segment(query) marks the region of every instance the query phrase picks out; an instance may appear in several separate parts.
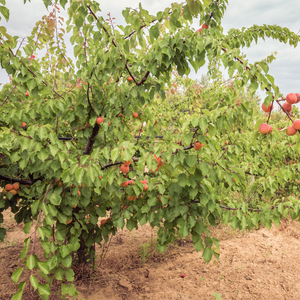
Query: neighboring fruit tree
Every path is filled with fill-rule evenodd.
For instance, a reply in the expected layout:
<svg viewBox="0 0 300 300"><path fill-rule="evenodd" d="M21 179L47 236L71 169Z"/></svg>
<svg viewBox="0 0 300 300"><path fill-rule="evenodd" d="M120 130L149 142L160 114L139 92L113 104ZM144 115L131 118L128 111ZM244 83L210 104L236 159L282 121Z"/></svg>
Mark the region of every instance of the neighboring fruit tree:
<svg viewBox="0 0 300 300"><path fill-rule="evenodd" d="M227 35L222 34L221 20L226 9L227 0L190 0L181 4L176 3L152 16L140 5L138 9L127 8L122 12L127 25L115 27L111 19L105 19L101 14L99 2L86 0L71 0L68 9L67 31L72 33L71 39L76 63L67 56L63 29L57 26L64 21L59 14L60 6L65 7L67 0L56 1L43 0L47 7L52 5L53 11L37 23L25 43L19 43L18 37L11 37L4 26L0 27L0 62L12 81L2 87L0 109L0 177L2 189L0 200L0 223L4 223L2 212L11 209L17 223L24 223L24 232L28 233L33 226L33 234L25 240L21 256L25 266L17 269L12 276L14 283L23 278L13 299L19 299L37 290L41 298L48 299L53 278L61 282L61 297L76 295L72 266L76 263L83 263L95 257L94 244L107 240L125 225L130 230L147 223L158 228L158 250L163 252L177 237L191 235L196 251L203 251L202 257L209 263L213 255L219 259L219 241L210 235L209 226L219 223L229 224L235 229L253 228L261 224L269 228L273 221L277 226L283 216L299 217L299 202L290 194L298 188L299 174L298 170L299 144L295 137L290 137L270 124L272 108L277 103L283 108L287 122L294 122L290 107L298 98L289 94L283 106L280 92L268 70L266 61L251 63L240 56L240 48L260 38L269 37L296 47L300 37L283 27L263 25L240 30L231 29ZM207 62L212 82L204 88L184 78L193 69L197 72ZM259 113L253 94L260 87L268 92L263 107L267 115ZM223 82L218 70L221 65L227 69L231 80ZM287 135L295 134L300 127L298 119L291 129L286 122ZM38 239L44 251L44 257L37 257L35 251ZM194 18L200 19L201 30L195 30L190 26ZM230 197L230 191L238 191L243 197L242 202ZM0 12L8 20L9 13L3 0ZM0 228L0 240L5 239L5 228Z"/></svg>

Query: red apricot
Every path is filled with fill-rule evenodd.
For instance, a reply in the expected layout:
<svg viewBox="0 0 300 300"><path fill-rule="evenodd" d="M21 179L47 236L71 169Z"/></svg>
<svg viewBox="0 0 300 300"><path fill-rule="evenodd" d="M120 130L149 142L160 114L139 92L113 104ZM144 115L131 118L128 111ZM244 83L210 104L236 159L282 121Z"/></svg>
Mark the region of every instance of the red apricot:
<svg viewBox="0 0 300 300"><path fill-rule="evenodd" d="M103 122L104 122L104 119L102 117L98 117L97 119L97 123L98 125Z"/></svg>
<svg viewBox="0 0 300 300"><path fill-rule="evenodd" d="M259 126L259 131L261 134L265 134L269 133L270 129L271 131L271 126L269 124L263 123Z"/></svg>
<svg viewBox="0 0 300 300"><path fill-rule="evenodd" d="M264 104L263 102L262 105L262 110L266 112L268 112L272 111L273 107L272 103L269 104L268 109Z"/></svg>
<svg viewBox="0 0 300 300"><path fill-rule="evenodd" d="M296 130L300 130L300 119L298 119L294 121L293 126Z"/></svg>
<svg viewBox="0 0 300 300"><path fill-rule="evenodd" d="M293 126L294 125L292 125L288 127L286 131L286 134L290 136L294 135L298 132L297 131Z"/></svg>
<svg viewBox="0 0 300 300"><path fill-rule="evenodd" d="M123 173L125 174L129 172L129 166L128 166L124 164L124 165L121 166L120 169L122 172Z"/></svg>
<svg viewBox="0 0 300 300"><path fill-rule="evenodd" d="M204 23L202 26L202 29L208 29L209 27L210 26Z"/></svg>
<svg viewBox="0 0 300 300"><path fill-rule="evenodd" d="M293 103L294 105L297 101L297 96L293 93L289 93L286 97L286 102L287 102L292 105Z"/></svg>
<svg viewBox="0 0 300 300"><path fill-rule="evenodd" d="M300 94L299 93L295 93L295 94L297 98L297 102L296 103L300 102Z"/></svg>
<svg viewBox="0 0 300 300"><path fill-rule="evenodd" d="M6 190L9 191L13 189L13 185L11 184L7 184L5 187Z"/></svg>
<svg viewBox="0 0 300 300"><path fill-rule="evenodd" d="M195 142L194 145L194 149L197 151L201 149L201 148L205 145L198 142Z"/></svg>
<svg viewBox="0 0 300 300"><path fill-rule="evenodd" d="M282 106L287 112L290 112L292 109L292 105L286 102L284 102Z"/></svg>
<svg viewBox="0 0 300 300"><path fill-rule="evenodd" d="M14 190L18 190L19 188L19 183L17 182L12 185Z"/></svg>

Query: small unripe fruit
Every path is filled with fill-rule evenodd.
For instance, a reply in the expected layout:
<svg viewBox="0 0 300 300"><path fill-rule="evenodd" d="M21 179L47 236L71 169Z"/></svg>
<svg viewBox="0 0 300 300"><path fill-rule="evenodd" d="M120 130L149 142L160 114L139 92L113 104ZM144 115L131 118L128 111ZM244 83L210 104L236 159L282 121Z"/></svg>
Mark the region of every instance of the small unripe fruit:
<svg viewBox="0 0 300 300"><path fill-rule="evenodd" d="M266 134L271 130L271 126L265 123L262 123L259 127L259 132L262 134Z"/></svg>
<svg viewBox="0 0 300 300"><path fill-rule="evenodd" d="M13 185L11 184L7 184L5 187L6 190L9 191L13 189Z"/></svg>
<svg viewBox="0 0 300 300"><path fill-rule="evenodd" d="M290 104L286 102L284 102L282 106L287 112L289 112L293 109L292 108L291 104Z"/></svg>
<svg viewBox="0 0 300 300"><path fill-rule="evenodd" d="M103 122L104 122L104 119L102 117L98 117L97 119L97 123L98 125Z"/></svg>
<svg viewBox="0 0 300 300"><path fill-rule="evenodd" d="M14 190L18 190L19 188L19 183L17 182L13 184L13 188Z"/></svg>
<svg viewBox="0 0 300 300"><path fill-rule="evenodd" d="M290 136L294 135L298 132L297 131L293 126L294 125L292 125L288 127L286 131L286 134Z"/></svg>
<svg viewBox="0 0 300 300"><path fill-rule="evenodd" d="M297 101L297 96L293 93L289 93L286 97L286 102L292 105L293 103L294 105Z"/></svg>
<svg viewBox="0 0 300 300"><path fill-rule="evenodd" d="M300 130L300 119L298 119L294 121L293 126L296 130Z"/></svg>
<svg viewBox="0 0 300 300"><path fill-rule="evenodd" d="M138 113L133 113L133 118L137 118L138 117Z"/></svg>
<svg viewBox="0 0 300 300"><path fill-rule="evenodd" d="M124 164L120 167L120 170L123 171L121 172L125 174L129 172L129 166L128 166Z"/></svg>
<svg viewBox="0 0 300 300"><path fill-rule="evenodd" d="M182 275L181 273L181 278L184 278L185 276L184 272Z"/></svg>
<svg viewBox="0 0 300 300"><path fill-rule="evenodd" d="M272 103L269 104L268 109L264 104L263 102L262 105L262 110L266 112L268 112L272 111L273 107Z"/></svg>

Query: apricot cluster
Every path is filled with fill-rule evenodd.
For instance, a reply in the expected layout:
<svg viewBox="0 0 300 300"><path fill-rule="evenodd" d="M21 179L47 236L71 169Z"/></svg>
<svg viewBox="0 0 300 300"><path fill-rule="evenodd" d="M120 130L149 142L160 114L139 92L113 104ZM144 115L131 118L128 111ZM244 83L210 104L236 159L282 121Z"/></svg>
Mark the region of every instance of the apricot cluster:
<svg viewBox="0 0 300 300"><path fill-rule="evenodd" d="M2 191L2 192L5 196L7 193L8 192L13 193L11 194L16 195L18 193L19 187L19 183L17 182L13 184L6 184L5 188Z"/></svg>
<svg viewBox="0 0 300 300"><path fill-rule="evenodd" d="M131 161L124 161L124 163L120 168L121 172L124 174L128 173L129 171L129 167L131 163Z"/></svg>

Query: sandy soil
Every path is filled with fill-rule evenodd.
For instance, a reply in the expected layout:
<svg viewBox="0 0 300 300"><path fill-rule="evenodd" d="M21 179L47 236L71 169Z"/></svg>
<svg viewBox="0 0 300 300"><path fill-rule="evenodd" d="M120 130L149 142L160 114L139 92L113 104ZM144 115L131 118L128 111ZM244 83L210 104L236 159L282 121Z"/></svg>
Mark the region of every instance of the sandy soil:
<svg viewBox="0 0 300 300"><path fill-rule="evenodd" d="M96 249L97 258L94 272L83 265L75 267L76 277L75 285L81 294L77 299L96 300L113 300L170 299L174 300L185 299L278 299L300 299L300 263L297 258L300 253L300 225L298 221L291 222L284 220L277 229L274 225L270 231L265 228L250 232L234 232L228 227L220 227L212 229L212 236L219 237L221 253L219 263L214 259L208 264L201 258L202 254L195 251L189 239L180 240L162 255L155 250L155 231L148 225L144 226L139 230L130 232L126 230L119 231L104 248L107 252L101 261L100 256L104 250L99 245ZM17 284L12 283L11 276L14 271L23 264L19 257L25 235L22 230L22 225L16 225L11 214L5 213L5 227L9 229L7 238L0 246L0 300L10 299L17 290ZM58 284L54 282L53 295L48 299L60 299L56 294ZM42 249L38 246L37 255L42 258ZM22 274L21 280L26 280L28 274ZM32 299L39 299L36 293ZM185 273L184 279L180 276Z"/></svg>

